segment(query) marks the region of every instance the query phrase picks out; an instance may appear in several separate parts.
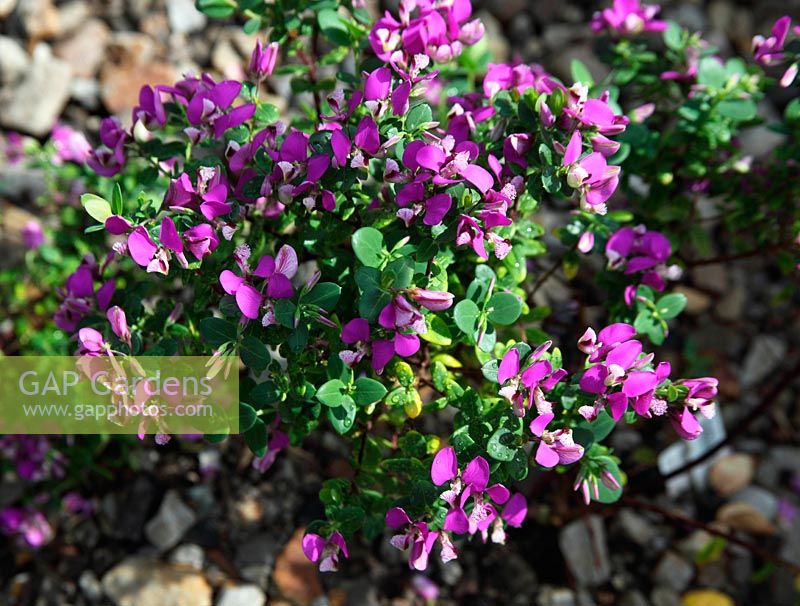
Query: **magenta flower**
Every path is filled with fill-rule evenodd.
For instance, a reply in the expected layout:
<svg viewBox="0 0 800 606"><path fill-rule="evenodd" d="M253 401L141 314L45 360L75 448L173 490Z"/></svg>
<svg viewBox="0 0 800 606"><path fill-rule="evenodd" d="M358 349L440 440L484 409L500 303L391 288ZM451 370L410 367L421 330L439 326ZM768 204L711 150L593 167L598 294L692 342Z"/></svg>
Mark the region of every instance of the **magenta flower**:
<svg viewBox="0 0 800 606"><path fill-rule="evenodd" d="M497 64L489 63L487 71L483 81L483 89L485 97L490 98L502 90L516 89L519 94L523 94L527 89L532 87L540 94L549 94L558 88L563 88L558 82L538 64L527 65L523 64Z"/></svg>
<svg viewBox="0 0 800 606"><path fill-rule="evenodd" d="M266 453L261 457L254 458L252 466L260 472L265 473L274 463L278 454L289 446L289 438L287 434L278 430L276 430L271 433Z"/></svg>
<svg viewBox="0 0 800 606"><path fill-rule="evenodd" d="M125 312L118 306L113 306L107 310L107 318L114 333L120 340L126 343L130 346L131 340L131 334L128 326Z"/></svg>
<svg viewBox="0 0 800 606"><path fill-rule="evenodd" d="M657 5L643 5L637 0L614 0L613 7L596 12L592 18L590 26L592 30L597 33L604 31L617 35L633 35L649 31L664 31L667 26L666 21L656 20L655 16L660 12L661 7Z"/></svg>
<svg viewBox="0 0 800 606"><path fill-rule="evenodd" d="M244 316L250 319L257 319L264 301L264 291L266 287L267 307L261 323L266 326L276 323L270 299L286 299L294 296L294 288L291 283L291 279L297 273L298 261L296 253L290 245L284 245L279 250L275 257L268 255L262 256L255 270L251 272L247 263L250 253L249 247L240 248L239 255L234 255L244 275L240 276L229 270L223 270L219 278L220 283L227 294L235 296L237 305ZM255 288L250 282L253 278L259 278L263 280L260 289Z"/></svg>
<svg viewBox="0 0 800 606"><path fill-rule="evenodd" d="M162 91L168 87L158 86L154 88L146 85L140 89L139 98L139 105L134 108L132 112L132 122L135 126L138 122L148 130L154 130L164 126L167 120L165 108L162 99Z"/></svg>
<svg viewBox="0 0 800 606"><path fill-rule="evenodd" d="M618 229L607 241L605 252L608 262L608 268L612 270L623 270L626 275L641 274L641 283L649 286L659 292L663 291L666 285L665 279L676 279L680 277L681 271L678 266L666 266L666 262L671 254L671 246L668 239L660 232L649 230L642 224L634 228L626 227ZM628 294L628 305L632 304L632 297Z"/></svg>
<svg viewBox="0 0 800 606"><path fill-rule="evenodd" d="M520 525L527 511L523 498L516 498L509 502L510 494L507 488L501 484L488 485L490 475L488 462L481 456L474 458L460 474L455 451L451 446L439 451L434 458L431 469L431 479L437 487L449 482L449 488L439 497L451 506L445 518L444 530L461 534L468 533L472 535L480 531L484 541L488 539L490 527L495 526L492 536L493 541L502 542L505 536L502 530L503 520L512 525ZM508 502L508 506L499 517L496 506Z"/></svg>
<svg viewBox="0 0 800 606"><path fill-rule="evenodd" d="M437 539L437 532L431 532L425 522L413 522L402 508L395 507L388 510L385 517L385 524L391 528L396 529L406 528L404 533L395 535L390 539L390 544L401 551L409 550L409 568L421 571L426 569L429 557Z"/></svg>
<svg viewBox="0 0 800 606"><path fill-rule="evenodd" d="M116 175L122 168L126 161L124 146L129 139L128 133L123 129L120 121L115 116L102 119L99 133L102 146L92 150L91 155L87 160L87 165L96 173L101 176L108 177Z"/></svg>
<svg viewBox="0 0 800 606"><path fill-rule="evenodd" d="M260 82L273 73L279 52L279 46L277 42L273 42L264 47L260 39L257 39L255 47L251 55L248 71L248 75L256 82Z"/></svg>
<svg viewBox="0 0 800 606"><path fill-rule="evenodd" d="M554 419L555 415L551 413L540 415L530 423L530 431L540 439L535 458L538 463L547 469L560 464L567 465L578 461L583 455L584 451L583 446L574 443L571 429L566 428L550 431L546 429L549 423Z"/></svg>
<svg viewBox="0 0 800 606"><path fill-rule="evenodd" d="M791 18L788 16L783 16L776 21L772 29L771 36L765 38L760 35L755 36L752 43L754 56L755 60L762 65L766 66L782 62L784 58L783 48L791 25Z"/></svg>
<svg viewBox="0 0 800 606"><path fill-rule="evenodd" d="M23 243L27 249L34 250L42 246L45 240L44 233L40 223L36 220L33 219L26 222L21 232Z"/></svg>
<svg viewBox="0 0 800 606"><path fill-rule="evenodd" d="M100 280L100 270L92 256L87 255L75 271L68 277L64 288L59 291L62 301L61 305L54 315L54 322L61 329L70 333L74 332L80 320L95 309L104 312L108 307L115 291L115 285L113 280L106 281L95 291L94 284L95 280Z"/></svg>
<svg viewBox="0 0 800 606"><path fill-rule="evenodd" d="M166 216L161 221L159 233L160 246L153 241L148 231L142 226L136 226L128 236L127 244L128 253L139 266L145 267L148 273L161 273L165 275L169 274L169 263L173 253L183 268L188 267L188 263L183 253L183 242L177 231L174 223L170 217Z"/></svg>
<svg viewBox="0 0 800 606"><path fill-rule="evenodd" d="M53 530L46 518L41 512L29 507L23 508L8 507L0 511L0 532L8 536L14 536L22 544L35 549L39 548L51 541L54 535Z"/></svg>
<svg viewBox="0 0 800 606"><path fill-rule="evenodd" d="M182 173L178 178L171 181L163 203L169 207L190 208L197 210L208 220L230 213L232 206L226 202L229 191L227 180L220 167L201 167L197 172L197 183L195 187L187 173Z"/></svg>
<svg viewBox="0 0 800 606"><path fill-rule="evenodd" d="M211 225L204 223L195 226L187 230L183 233L183 237L186 247L197 260L201 260L206 256L211 254L217 247L219 243L219 239Z"/></svg>
<svg viewBox="0 0 800 606"><path fill-rule="evenodd" d="M549 361L538 359L549 349L551 342L547 341L533 352L526 361L530 364L521 373L520 354L519 349L513 348L509 349L499 363L497 380L501 387L499 394L508 400L512 405L515 416L523 417L532 404L536 403L539 414L552 412L552 404L546 401L542 392L550 390L567 375L566 369L558 369L554 371Z"/></svg>
<svg viewBox="0 0 800 606"><path fill-rule="evenodd" d="M331 534L327 539L320 536L314 533L309 533L304 536L302 542L302 548L303 552L308 559L314 563L319 562L319 570L322 572L332 572L338 570L339 562L339 555L342 554L346 560L350 557L344 537L337 531Z"/></svg>
<svg viewBox="0 0 800 606"><path fill-rule="evenodd" d="M672 425L678 435L685 440L693 440L699 437L703 430L695 415L688 406L678 411L672 411L669 416Z"/></svg>
<svg viewBox="0 0 800 606"><path fill-rule="evenodd" d="M444 311L452 306L454 299L454 295L448 292L428 290L414 287L405 291L413 298L415 302L432 311Z"/></svg>
<svg viewBox="0 0 800 606"><path fill-rule="evenodd" d="M92 150L91 146L85 136L80 132L66 125L60 124L55 125L50 136L56 150L57 160L79 164L84 164L90 157Z"/></svg>
<svg viewBox="0 0 800 606"><path fill-rule="evenodd" d="M578 191L581 199L581 206L584 210L601 214L606 214L606 202L616 190L619 180L620 167L608 165L602 153L593 152L579 160L582 150L582 137L580 131L575 131L566 149L562 165L567 167L567 184Z"/></svg>
<svg viewBox="0 0 800 606"><path fill-rule="evenodd" d="M206 73L201 79L189 78L177 84L175 88L167 90L176 96L176 100L183 101L186 106L187 117L189 121L195 128L212 133L215 138L219 139L226 130L239 126L254 115L256 108L254 104L249 103L232 108L233 103L241 92L241 83L233 80L228 80L217 83Z"/></svg>

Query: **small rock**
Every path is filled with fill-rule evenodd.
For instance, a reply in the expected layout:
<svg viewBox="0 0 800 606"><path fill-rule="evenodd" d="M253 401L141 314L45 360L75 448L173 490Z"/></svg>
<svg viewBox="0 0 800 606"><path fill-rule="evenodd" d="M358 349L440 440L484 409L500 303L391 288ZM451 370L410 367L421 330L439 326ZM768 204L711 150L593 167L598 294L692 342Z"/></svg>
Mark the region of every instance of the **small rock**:
<svg viewBox="0 0 800 606"><path fill-rule="evenodd" d="M475 17L481 19L485 29L485 38L494 61L501 62L508 60L510 53L509 43L501 25L495 17L489 12L482 10Z"/></svg>
<svg viewBox="0 0 800 606"><path fill-rule="evenodd" d="M196 515L192 509L185 505L176 491L170 490L166 494L155 517L148 522L145 527L145 535L150 542L161 550L166 550L175 546L189 529L196 521Z"/></svg>
<svg viewBox="0 0 800 606"><path fill-rule="evenodd" d="M755 462L753 456L743 453L734 453L717 460L709 469L709 482L712 488L722 497L727 497L732 495L750 484L753 478L755 469Z"/></svg>
<svg viewBox="0 0 800 606"><path fill-rule="evenodd" d="M167 0L167 11L171 30L175 33L185 34L200 30L204 28L206 24L206 16L195 8L195 3L191 0Z"/></svg>
<svg viewBox="0 0 800 606"><path fill-rule="evenodd" d="M750 505L768 519L773 520L776 518L778 510L778 499L776 495L766 489L756 486L748 486L736 494L733 499L736 502L742 502Z"/></svg>
<svg viewBox="0 0 800 606"><path fill-rule="evenodd" d="M691 315L698 315L708 310L712 303L711 297L699 290L688 286L679 286L674 289L674 292L683 294L687 300L686 311Z"/></svg>
<svg viewBox="0 0 800 606"><path fill-rule="evenodd" d="M184 567L165 564L157 560L138 556L129 558L114 567L103 576L102 583L103 589L108 597L118 606L212 606L212 588L202 574L188 570Z"/></svg>
<svg viewBox="0 0 800 606"><path fill-rule="evenodd" d="M266 597L263 591L257 585L240 585L236 586L227 586L223 588L215 606L264 606L266 602Z"/></svg>
<svg viewBox="0 0 800 606"><path fill-rule="evenodd" d="M771 374L780 364L783 360L787 349L786 343L778 337L767 335L759 335L754 338L751 346L745 358L741 375L741 382L743 387L748 387L756 384Z"/></svg>
<svg viewBox="0 0 800 606"><path fill-rule="evenodd" d="M276 554L282 545L273 534L261 534L254 535L237 547L234 564L241 574L242 578L266 589L269 577L276 559Z"/></svg>
<svg viewBox="0 0 800 606"><path fill-rule="evenodd" d="M724 505L717 511L716 516L717 521L735 529L755 534L771 535L776 533L776 529L772 522L763 514L747 502L732 502Z"/></svg>
<svg viewBox="0 0 800 606"><path fill-rule="evenodd" d="M59 13L61 29L61 35L70 34L82 27L92 16L92 9L85 0L73 0L59 6Z"/></svg>
<svg viewBox="0 0 800 606"><path fill-rule="evenodd" d="M170 561L176 564L181 564L189 566L197 570L202 570L205 559L205 554L203 548L195 544L184 544L175 548L170 557Z"/></svg>
<svg viewBox="0 0 800 606"><path fill-rule="evenodd" d="M69 64L52 56L50 48L41 42L36 47L33 54L33 60L28 71L18 85L0 100L0 125L12 130L16 130L38 136L43 136L49 133L69 98L71 76Z"/></svg>
<svg viewBox="0 0 800 606"><path fill-rule="evenodd" d="M212 66L226 78L231 79L243 79L245 74L243 66L243 59L236 50L230 40L222 38L215 45L211 56Z"/></svg>
<svg viewBox="0 0 800 606"><path fill-rule="evenodd" d="M89 19L74 36L57 44L54 48L55 55L63 59L69 63L75 76L86 78L92 78L96 75L99 68L106 56L106 49L111 37L110 29L104 22L98 19Z"/></svg>
<svg viewBox="0 0 800 606"><path fill-rule="evenodd" d="M658 533L652 522L628 508L625 508L620 511L616 518L623 532L627 538L642 547L648 546L658 538Z"/></svg>
<svg viewBox="0 0 800 606"><path fill-rule="evenodd" d="M12 85L25 75L29 68L30 64L30 58L23 48L17 41L12 38L4 36L0 36L0 86Z"/></svg>
<svg viewBox="0 0 800 606"><path fill-rule="evenodd" d="M305 532L304 528L298 528L285 545L276 560L273 580L281 595L287 599L302 606L308 605L324 594L318 577L317 566L306 558L302 550L302 540Z"/></svg>
<svg viewBox="0 0 800 606"><path fill-rule="evenodd" d="M138 98L141 87L147 84L153 85L171 83L177 79L177 74L171 65L159 62L125 62L120 64L106 63L101 70L100 80L101 84L101 96L104 104L108 110L116 114L122 114L127 120L130 111L138 102Z"/></svg>
<svg viewBox="0 0 800 606"><path fill-rule="evenodd" d="M576 520L563 528L559 536L559 545L562 553L571 572L575 577L579 585L594 586L602 584L609 579L611 571L603 519L596 515L592 515L582 519Z"/></svg>
<svg viewBox="0 0 800 606"><path fill-rule="evenodd" d="M70 94L71 98L86 108L92 110L99 108L100 101L99 97L100 93L100 89L99 84L95 78L76 78L72 80L70 87Z"/></svg>
<svg viewBox="0 0 800 606"><path fill-rule="evenodd" d="M565 588L543 587L542 591L539 594L537 601L538 606L575 606L576 604L575 594L572 590Z"/></svg>
<svg viewBox="0 0 800 606"><path fill-rule="evenodd" d="M653 575L655 581L660 584L669 587L677 592L685 591L695 574L694 566L674 552L667 551L656 566Z"/></svg>
<svg viewBox="0 0 800 606"><path fill-rule="evenodd" d="M667 587L657 587L650 593L650 600L653 606L682 606L679 594L672 589Z"/></svg>
<svg viewBox="0 0 800 606"><path fill-rule="evenodd" d="M708 548L710 542L714 540L714 536L703 530L695 530L686 538L677 543L676 547L683 557L694 562L701 552Z"/></svg>
<svg viewBox="0 0 800 606"><path fill-rule="evenodd" d="M20 16L29 39L36 42L58 36L61 31L60 15L58 10L54 5L52 0L20 0L16 13Z"/></svg>
<svg viewBox="0 0 800 606"><path fill-rule="evenodd" d="M0 0L0 18L4 18L11 14L15 8L18 0Z"/></svg>
<svg viewBox="0 0 800 606"><path fill-rule="evenodd" d="M623 596L618 606L649 606L649 603L647 599L641 592L637 591L632 591Z"/></svg>
<svg viewBox="0 0 800 606"><path fill-rule="evenodd" d="M682 602L683 606L735 606L734 602L730 597L723 593L712 589L698 589L686 593L682 598Z"/></svg>
<svg viewBox="0 0 800 606"><path fill-rule="evenodd" d="M79 587L88 600L92 602L97 602L101 600L103 596L103 590L100 581L92 570L84 570L80 575L78 582Z"/></svg>

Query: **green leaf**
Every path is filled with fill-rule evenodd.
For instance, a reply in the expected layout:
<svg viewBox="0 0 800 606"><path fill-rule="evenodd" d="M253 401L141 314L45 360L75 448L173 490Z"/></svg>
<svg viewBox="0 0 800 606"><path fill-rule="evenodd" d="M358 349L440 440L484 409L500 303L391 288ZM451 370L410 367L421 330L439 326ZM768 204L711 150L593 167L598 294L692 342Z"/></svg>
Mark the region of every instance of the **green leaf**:
<svg viewBox="0 0 800 606"><path fill-rule="evenodd" d="M296 307L289 299L280 299L274 302L274 312L276 321L281 325L290 328L294 328Z"/></svg>
<svg viewBox="0 0 800 606"><path fill-rule="evenodd" d="M686 296L680 293L673 293L664 296L659 299L656 305L656 308L659 316L663 319L670 319L675 317L681 313L687 304L687 300Z"/></svg>
<svg viewBox="0 0 800 606"><path fill-rule="evenodd" d="M574 82L580 82L588 87L592 87L594 83L593 77L584 63L577 59L572 59L570 66L572 78Z"/></svg>
<svg viewBox="0 0 800 606"><path fill-rule="evenodd" d="M203 340L213 347L218 347L224 343L234 341L237 335L236 325L220 318L211 317L200 320L199 325L199 331Z"/></svg>
<svg viewBox="0 0 800 606"><path fill-rule="evenodd" d="M723 88L727 81L728 77L724 66L719 61L712 57L706 57L700 60L698 70L698 83L704 85L714 88Z"/></svg>
<svg viewBox="0 0 800 606"><path fill-rule="evenodd" d="M83 207L91 217L100 223L104 223L113 214L111 206L109 202L103 198L94 194L83 194L80 199Z"/></svg>
<svg viewBox="0 0 800 606"><path fill-rule="evenodd" d="M260 409L268 405L278 402L281 398L281 392L273 381L269 380L255 386L248 394L247 400L250 404L254 405Z"/></svg>
<svg viewBox="0 0 800 606"><path fill-rule="evenodd" d="M600 442L608 436L612 432L616 425L616 423L612 417L603 409L592 422L587 422L589 430L592 432L595 442ZM584 426L583 422L580 426Z"/></svg>
<svg viewBox="0 0 800 606"><path fill-rule="evenodd" d="M491 310L488 317L491 322L501 325L509 325L514 323L520 316L522 309L522 305L518 297L511 293L500 292L493 295L489 301L489 309Z"/></svg>
<svg viewBox="0 0 800 606"><path fill-rule="evenodd" d="M386 395L387 391L386 387L378 381L367 377L361 377L355 381L355 386L354 399L357 405L364 407L381 400Z"/></svg>
<svg viewBox="0 0 800 606"><path fill-rule="evenodd" d="M320 29L327 38L336 45L343 46L349 45L351 41L348 29L342 18L336 10L332 9L322 9L317 15L317 19Z"/></svg>
<svg viewBox="0 0 800 606"><path fill-rule="evenodd" d="M339 299L341 292L341 288L338 284L327 282L320 282L302 299L302 303L315 305L329 312L334 308Z"/></svg>
<svg viewBox="0 0 800 606"><path fill-rule="evenodd" d="M663 35L664 42L667 47L673 50L679 50L683 48L683 29L675 22L669 20L668 26Z"/></svg>
<svg viewBox="0 0 800 606"><path fill-rule="evenodd" d="M406 117L405 127L407 132L412 132L424 124L433 120L431 107L423 102L410 109Z"/></svg>
<svg viewBox="0 0 800 606"><path fill-rule="evenodd" d="M330 407L336 407L341 406L345 398L350 398L341 392L345 389L345 385L341 380L333 379L320 386L316 393L316 398L323 404Z"/></svg>
<svg viewBox="0 0 800 606"><path fill-rule="evenodd" d="M480 310L476 304L470 299L466 299L459 302L454 309L454 320L459 329L466 334L471 336L478 330L478 322L480 315Z"/></svg>
<svg viewBox="0 0 800 606"><path fill-rule="evenodd" d="M235 0L197 0L196 5L197 9L210 17L219 19L229 17L234 13L236 6Z"/></svg>
<svg viewBox="0 0 800 606"><path fill-rule="evenodd" d="M371 289L363 293L359 300L359 315L372 323L378 318L380 311L391 301L391 294L378 289Z"/></svg>
<svg viewBox="0 0 800 606"><path fill-rule="evenodd" d="M720 102L717 106L717 110L719 114L738 122L744 122L754 119L757 115L757 104L751 99L734 99Z"/></svg>
<svg viewBox="0 0 800 606"><path fill-rule="evenodd" d="M254 17L247 20L244 25L243 28L244 33L248 35L252 35L258 32L261 27L261 17Z"/></svg>
<svg viewBox="0 0 800 606"><path fill-rule="evenodd" d="M112 193L112 197L111 206L113 213L117 215L122 215L124 211L124 203L121 188L119 184L120 183L116 183Z"/></svg>
<svg viewBox="0 0 800 606"><path fill-rule="evenodd" d="M246 403L240 401L239 406L239 432L242 433L246 432L253 427L258 419L256 411L253 407Z"/></svg>
<svg viewBox="0 0 800 606"><path fill-rule="evenodd" d="M516 437L507 427L501 427L492 435L487 444L487 453L494 459L507 462L513 460L516 454L518 447L516 443Z"/></svg>
<svg viewBox="0 0 800 606"><path fill-rule="evenodd" d="M277 121L280 117L280 113L278 109L275 105L267 103L260 103L254 116L255 121L264 124L271 124Z"/></svg>
<svg viewBox="0 0 800 606"><path fill-rule="evenodd" d="M346 434L352 427L355 420L357 410L354 400L348 396L344 396L340 406L329 408L327 412L329 420L336 431L340 434Z"/></svg>
<svg viewBox="0 0 800 606"><path fill-rule="evenodd" d="M352 237L352 247L357 257L365 266L378 268L381 264L384 246L384 238L380 231L371 227L364 227L356 231Z"/></svg>
<svg viewBox="0 0 800 606"><path fill-rule="evenodd" d="M428 330L420 336L424 340L434 344L446 347L452 344L452 336L449 327L440 316L433 314L426 315L426 322Z"/></svg>
<svg viewBox="0 0 800 606"><path fill-rule="evenodd" d="M653 344L660 345L664 339L664 332L663 327L659 319L655 318L648 309L642 309L637 315L634 321L634 327L639 334L647 335Z"/></svg>
<svg viewBox="0 0 800 606"><path fill-rule="evenodd" d="M240 348L240 355L244 364L248 367L258 371L262 371L266 368L270 361L270 355L266 345L254 336L246 336L242 341Z"/></svg>
<svg viewBox="0 0 800 606"><path fill-rule="evenodd" d="M265 423L259 418L257 418L253 425L244 433L246 444L254 454L258 457L264 456L266 452L268 441L267 429Z"/></svg>

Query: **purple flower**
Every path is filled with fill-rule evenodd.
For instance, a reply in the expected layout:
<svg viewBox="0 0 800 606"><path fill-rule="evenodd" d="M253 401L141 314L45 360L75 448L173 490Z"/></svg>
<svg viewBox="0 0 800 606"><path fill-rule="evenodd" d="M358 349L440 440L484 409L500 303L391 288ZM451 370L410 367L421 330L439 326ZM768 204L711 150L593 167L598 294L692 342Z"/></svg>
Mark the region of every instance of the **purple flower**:
<svg viewBox="0 0 800 606"><path fill-rule="evenodd" d="M592 30L597 33L605 31L618 35L632 35L647 31L664 31L667 26L666 22L654 18L660 11L661 7L657 5L643 5L637 0L614 0L613 7L596 12L592 18L590 26Z"/></svg>
<svg viewBox="0 0 800 606"><path fill-rule="evenodd" d="M623 270L626 275L641 273L641 283L648 285L657 291L663 291L666 285L665 279L676 279L680 277L681 269L675 265L668 267L664 265L671 254L671 246L668 239L658 231L648 231L645 226L641 225L634 228L630 227L623 227L616 231L608 240L605 251L609 269L616 270Z"/></svg>
<svg viewBox="0 0 800 606"><path fill-rule="evenodd" d="M124 146L129 138L128 133L123 129L120 121L115 116L102 119L99 134L102 146L92 150L91 155L87 160L87 165L96 173L101 176L109 177L119 173L126 161Z"/></svg>
<svg viewBox="0 0 800 606"><path fill-rule="evenodd" d="M125 312L118 306L113 306L107 310L107 318L115 335L121 340L129 344L131 343L131 334L128 326Z"/></svg>
<svg viewBox="0 0 800 606"><path fill-rule="evenodd" d="M582 150L582 137L580 131L575 130L566 149L562 163L567 169L567 184L578 191L581 199L581 206L585 211L606 214L606 202L616 190L619 180L620 167L608 165L602 153L593 152L579 160Z"/></svg>
<svg viewBox="0 0 800 606"><path fill-rule="evenodd" d="M302 549L305 556L314 563L319 562L319 570L322 572L330 572L337 571L339 564L339 555L342 554L346 560L350 557L347 546L343 536L338 531L334 532L326 539L315 533L309 533L304 536L302 542Z"/></svg>
<svg viewBox="0 0 800 606"><path fill-rule="evenodd" d="M220 283L227 294L234 295L239 309L246 318L257 319L264 301L264 290L266 286L267 308L261 323L266 326L276 323L270 299L284 299L294 297L294 289L290 281L298 271L298 261L296 253L290 245L283 245L275 256L266 255L261 258L255 270L251 272L247 263L250 252L249 247L240 248L237 260L243 275L239 276L229 270L223 270L219 277ZM259 278L263 281L260 289L255 288L250 282L253 278Z"/></svg>
<svg viewBox="0 0 800 606"><path fill-rule="evenodd" d="M755 36L752 43L754 56L755 60L762 65L766 66L782 62L784 58L783 48L791 25L791 18L788 16L783 16L776 21L772 29L771 36L765 38L760 35Z"/></svg>
<svg viewBox="0 0 800 606"><path fill-rule="evenodd" d="M73 162L77 164L84 164L89 158L91 154L92 148L85 136L81 132L77 131L70 127L62 124L57 124L53 129L51 135L51 139L55 147L58 161Z"/></svg>
<svg viewBox="0 0 800 606"><path fill-rule="evenodd" d="M23 243L27 249L34 250L40 247L44 243L45 239L44 233L40 223L36 220L33 219L26 222L21 232Z"/></svg>
<svg viewBox="0 0 800 606"><path fill-rule="evenodd" d="M550 361L539 359L549 349L551 342L547 341L533 352L527 360L528 366L520 373L521 363L519 350L513 347L507 351L498 366L498 383L502 386L499 393L511 403L515 415L523 417L527 409L535 403L539 414L552 412L552 404L545 400L543 391L549 391L568 374L565 369L553 370Z"/></svg>
<svg viewBox="0 0 800 606"><path fill-rule="evenodd" d="M0 532L8 536L15 536L19 542L29 547L36 549L41 547L52 540L54 533L46 518L41 512L29 507L23 508L14 508L10 507L0 510Z"/></svg>
<svg viewBox="0 0 800 606"><path fill-rule="evenodd" d="M574 443L571 429L566 428L550 431L546 429L549 424L556 416L551 413L540 415L530 423L530 431L540 439L535 458L538 463L547 469L560 464L566 465L574 463L582 457L584 452L583 446Z"/></svg>
<svg viewBox="0 0 800 606"><path fill-rule="evenodd" d="M680 410L671 412L669 417L672 425L678 435L685 440L693 440L700 436L703 431L702 427L689 407L685 407Z"/></svg>
<svg viewBox="0 0 800 606"><path fill-rule="evenodd" d="M195 187L187 173L183 173L176 179L172 180L164 199L164 204L170 207L186 207L198 210L208 220L212 220L220 216L230 213L232 206L227 201L229 190L227 180L219 166L214 167L201 167L197 172L197 183Z"/></svg>
<svg viewBox="0 0 800 606"><path fill-rule="evenodd" d="M264 47L259 38L251 55L248 71L248 75L256 82L261 82L263 79L272 74L279 54L279 43L273 42Z"/></svg>
<svg viewBox="0 0 800 606"><path fill-rule="evenodd" d="M162 127L167 123L166 111L162 102L161 93L165 88L161 86L152 87L145 85L140 89L139 98L139 105L134 108L132 112L132 121L134 124L139 123L147 129L152 130Z"/></svg>
<svg viewBox="0 0 800 606"><path fill-rule="evenodd" d="M289 438L287 434L279 430L275 430L271 434L266 453L262 457L258 457L253 460L253 467L263 474L274 464L278 454L289 446Z"/></svg>
<svg viewBox="0 0 800 606"><path fill-rule="evenodd" d="M451 307L454 300L454 295L448 292L428 290L414 287L405 291L413 298L415 302L432 311L442 311Z"/></svg>
<svg viewBox="0 0 800 606"><path fill-rule="evenodd" d="M408 550L409 568L421 571L426 569L429 557L437 539L437 533L431 532L425 522L413 522L402 508L395 507L388 510L385 519L386 525L394 529L405 528L405 532L392 537L390 541L391 545L402 551Z"/></svg>

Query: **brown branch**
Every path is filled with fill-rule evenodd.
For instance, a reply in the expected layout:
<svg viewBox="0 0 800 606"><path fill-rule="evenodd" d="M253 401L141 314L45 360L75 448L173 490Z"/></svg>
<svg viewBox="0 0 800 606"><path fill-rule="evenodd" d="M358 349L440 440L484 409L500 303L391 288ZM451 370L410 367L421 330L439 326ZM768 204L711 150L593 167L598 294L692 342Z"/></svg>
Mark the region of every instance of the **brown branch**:
<svg viewBox="0 0 800 606"><path fill-rule="evenodd" d="M652 503L631 497L623 496L618 503L638 509L644 509L660 515L670 521L692 528L702 530L712 535L723 538L728 542L735 544L746 549L753 554L764 560L791 571L795 575L800 575L800 565L793 563L774 553L738 537L731 533L719 529L711 525L688 517L682 514L661 507Z"/></svg>

